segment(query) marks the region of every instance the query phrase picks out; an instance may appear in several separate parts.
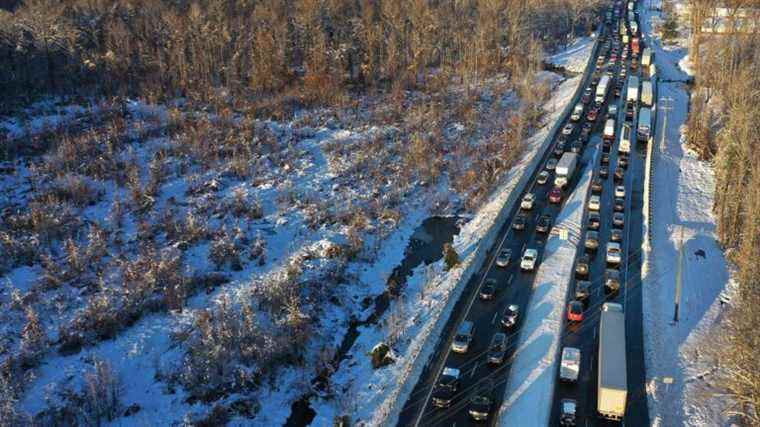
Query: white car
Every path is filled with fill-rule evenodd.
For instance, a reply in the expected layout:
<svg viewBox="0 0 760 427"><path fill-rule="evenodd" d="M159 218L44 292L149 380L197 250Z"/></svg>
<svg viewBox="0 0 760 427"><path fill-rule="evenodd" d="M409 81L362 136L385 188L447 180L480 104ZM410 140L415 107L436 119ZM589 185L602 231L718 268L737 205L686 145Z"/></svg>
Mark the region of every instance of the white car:
<svg viewBox="0 0 760 427"><path fill-rule="evenodd" d="M578 103L574 108L571 118L572 121L576 122L580 120L582 116L584 108L582 103Z"/></svg>
<svg viewBox="0 0 760 427"><path fill-rule="evenodd" d="M499 254L496 259L496 265L500 267L505 268L510 264L512 252L511 249L504 249L499 252Z"/></svg>
<svg viewBox="0 0 760 427"><path fill-rule="evenodd" d="M625 198L626 193L625 188L623 185L619 185L615 187L614 193L615 197L621 198Z"/></svg>
<svg viewBox="0 0 760 427"><path fill-rule="evenodd" d="M525 271L532 271L536 268L538 254L537 250L533 249L526 249L522 257L520 265L521 269Z"/></svg>
<svg viewBox="0 0 760 427"><path fill-rule="evenodd" d="M555 170L558 163L558 159L554 158L551 158L547 161L545 169L550 171Z"/></svg>
<svg viewBox="0 0 760 427"><path fill-rule="evenodd" d="M537 178L537 182L539 185L543 185L547 183L549 179L550 175L547 171L541 171L538 176Z"/></svg>
<svg viewBox="0 0 760 427"><path fill-rule="evenodd" d="M588 209L592 211L598 211L600 210L601 202L600 197L597 195L592 195L589 199L588 205Z"/></svg>
<svg viewBox="0 0 760 427"><path fill-rule="evenodd" d="M562 352L560 372L560 381L576 382L579 376L581 356L581 352L578 348L570 347L565 347Z"/></svg>
<svg viewBox="0 0 760 427"><path fill-rule="evenodd" d="M620 264L622 261L622 253L620 244L615 242L611 242L607 244L606 253L606 262L610 264Z"/></svg>
<svg viewBox="0 0 760 427"><path fill-rule="evenodd" d="M532 193L527 193L523 198L521 202L520 207L525 210L531 210L533 207L535 200L535 195Z"/></svg>
<svg viewBox="0 0 760 427"><path fill-rule="evenodd" d="M569 123L565 125L562 130L562 134L567 136L571 135L573 131L575 126L571 123Z"/></svg>

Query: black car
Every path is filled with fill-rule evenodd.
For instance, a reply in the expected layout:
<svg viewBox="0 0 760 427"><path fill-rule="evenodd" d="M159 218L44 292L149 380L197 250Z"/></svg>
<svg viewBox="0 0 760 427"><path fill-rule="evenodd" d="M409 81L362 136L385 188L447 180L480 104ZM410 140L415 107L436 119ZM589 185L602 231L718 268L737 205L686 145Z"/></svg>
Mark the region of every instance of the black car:
<svg viewBox="0 0 760 427"><path fill-rule="evenodd" d="M571 399L562 399L560 403L560 426L576 426L576 412L577 404L575 400Z"/></svg>
<svg viewBox="0 0 760 427"><path fill-rule="evenodd" d="M479 293L480 300L494 300L497 290L497 283L495 279L489 278L483 284Z"/></svg>
<svg viewBox="0 0 760 427"><path fill-rule="evenodd" d="M583 143L587 143L589 141L591 133L591 128L582 128L581 131L579 138Z"/></svg>
<svg viewBox="0 0 760 427"><path fill-rule="evenodd" d="M493 402L488 392L481 392L472 398L469 405L468 410L469 415L476 421L485 421L487 420L493 404Z"/></svg>
<svg viewBox="0 0 760 427"><path fill-rule="evenodd" d="M505 310L501 319L501 325L505 328L509 329L515 326L519 319L519 306L512 304Z"/></svg>
<svg viewBox="0 0 760 427"><path fill-rule="evenodd" d="M621 283L620 280L620 271L613 269L605 269L605 276L604 287L607 292L617 292L620 288Z"/></svg>
<svg viewBox="0 0 760 427"><path fill-rule="evenodd" d="M620 198L615 198L614 201L614 211L617 212L623 212L625 209L625 203L624 199Z"/></svg>
<svg viewBox="0 0 760 427"><path fill-rule="evenodd" d="M590 295L591 291L591 282L583 280L576 281L575 294L575 299L583 302L587 301Z"/></svg>
<svg viewBox="0 0 760 427"><path fill-rule="evenodd" d="M440 408L449 407L459 387L459 381L460 373L459 369L449 367L445 367L432 393L432 399L433 405Z"/></svg>
<svg viewBox="0 0 760 427"><path fill-rule="evenodd" d="M541 233L548 233L551 227L552 223L552 216L549 214L543 214L538 220L536 227L536 232Z"/></svg>
<svg viewBox="0 0 760 427"><path fill-rule="evenodd" d="M624 228L625 222L625 217L624 213L620 212L616 212L614 213L613 214L613 227L621 229Z"/></svg>
<svg viewBox="0 0 760 427"><path fill-rule="evenodd" d="M618 166L624 168L622 169L627 169L629 162L627 157L622 155L621 155L618 160Z"/></svg>
<svg viewBox="0 0 760 427"><path fill-rule="evenodd" d="M558 142L555 146L555 148L553 152L554 156L558 158L562 156L565 151L565 142Z"/></svg>
<svg viewBox="0 0 760 427"><path fill-rule="evenodd" d="M592 194L601 194L603 190L603 184L600 178L594 178L592 181L591 186Z"/></svg>
<svg viewBox="0 0 760 427"><path fill-rule="evenodd" d="M618 243L622 242L623 238L623 231L619 229L612 229L611 232L610 240L613 242L618 242Z"/></svg>
<svg viewBox="0 0 760 427"><path fill-rule="evenodd" d="M491 364L497 365L502 364L505 358L507 350L507 337L505 333L499 332L494 335L489 346L487 361Z"/></svg>
<svg viewBox="0 0 760 427"><path fill-rule="evenodd" d="M587 278L589 273L590 267L590 262L591 260L588 254L582 254L578 259L576 264L575 273L577 278L583 278L583 279Z"/></svg>
<svg viewBox="0 0 760 427"><path fill-rule="evenodd" d="M611 141L605 140L603 140L602 145L602 151L605 153L609 153L611 150L611 145L612 145Z"/></svg>
<svg viewBox="0 0 760 427"><path fill-rule="evenodd" d="M595 212L590 212L588 216L588 227L586 227L590 230L599 230L601 223L601 219L599 213Z"/></svg>
<svg viewBox="0 0 760 427"><path fill-rule="evenodd" d="M606 165L609 164L610 160L610 156L609 153L603 153L601 156L601 157L600 161L602 165Z"/></svg>
<svg viewBox="0 0 760 427"><path fill-rule="evenodd" d="M615 170L614 174L614 178L616 182L621 182L624 180L625 176L625 169L622 168L618 166Z"/></svg>
<svg viewBox="0 0 760 427"><path fill-rule="evenodd" d="M629 101L626 105L626 120L628 121L632 121L634 116L635 111L635 107L634 103Z"/></svg>
<svg viewBox="0 0 760 427"><path fill-rule="evenodd" d="M525 229L527 222L527 217L523 214L519 214L515 219L511 227L515 230L520 231Z"/></svg>
<svg viewBox="0 0 760 427"><path fill-rule="evenodd" d="M580 154L583 150L583 144L581 140L575 140L571 145L571 150L573 153Z"/></svg>

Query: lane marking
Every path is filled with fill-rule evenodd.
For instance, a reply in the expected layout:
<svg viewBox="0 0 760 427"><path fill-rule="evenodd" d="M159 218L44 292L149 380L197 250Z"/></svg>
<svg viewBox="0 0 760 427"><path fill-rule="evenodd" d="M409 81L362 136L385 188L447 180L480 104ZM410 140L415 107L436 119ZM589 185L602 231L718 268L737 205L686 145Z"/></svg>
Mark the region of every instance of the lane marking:
<svg viewBox="0 0 760 427"><path fill-rule="evenodd" d="M493 325L495 324L499 313L498 310L496 313L495 311L491 324Z"/></svg>

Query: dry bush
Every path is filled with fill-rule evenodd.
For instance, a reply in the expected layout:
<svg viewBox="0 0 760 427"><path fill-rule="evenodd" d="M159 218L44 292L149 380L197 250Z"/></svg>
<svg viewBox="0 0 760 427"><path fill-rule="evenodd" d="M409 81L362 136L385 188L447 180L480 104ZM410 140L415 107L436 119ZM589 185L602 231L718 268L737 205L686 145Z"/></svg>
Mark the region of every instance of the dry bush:
<svg viewBox="0 0 760 427"><path fill-rule="evenodd" d="M242 270L242 262L240 254L242 249L240 245L235 240L225 229L222 229L211 244L209 251L209 260L214 263L217 269L221 269L229 266L232 270L237 271Z"/></svg>
<svg viewBox="0 0 760 427"><path fill-rule="evenodd" d="M95 360L94 365L94 370L85 374L84 408L87 418L88 424L93 425L99 425L105 421L113 421L118 417L121 406L121 383L118 377L118 373L114 371L109 362L101 360Z"/></svg>
<svg viewBox="0 0 760 427"><path fill-rule="evenodd" d="M47 336L40 323L39 318L33 309L30 306L26 311L27 322L21 332L21 355L24 365L31 366L35 366L39 361L47 347Z"/></svg>

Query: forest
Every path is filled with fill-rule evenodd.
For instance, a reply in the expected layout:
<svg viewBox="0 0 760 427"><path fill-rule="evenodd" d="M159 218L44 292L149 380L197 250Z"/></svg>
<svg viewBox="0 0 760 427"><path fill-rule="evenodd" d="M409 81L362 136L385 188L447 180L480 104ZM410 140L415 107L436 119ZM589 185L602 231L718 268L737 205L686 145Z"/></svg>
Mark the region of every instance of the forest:
<svg viewBox="0 0 760 427"><path fill-rule="evenodd" d="M760 38L756 33L734 36L705 39L700 47L700 60L696 65L696 84L693 92L687 130L688 142L702 158L712 162L717 177L713 210L717 220L717 235L728 256L738 268L739 295L725 325L727 333L716 338L716 348L722 369L719 383L722 389L734 402L732 411L749 425L758 425L760 421L760 373L755 367L760 366L760 356L757 351L760 341L758 330L760 319L760 138L757 127L760 122L760 110L757 105L760 94Z"/></svg>

